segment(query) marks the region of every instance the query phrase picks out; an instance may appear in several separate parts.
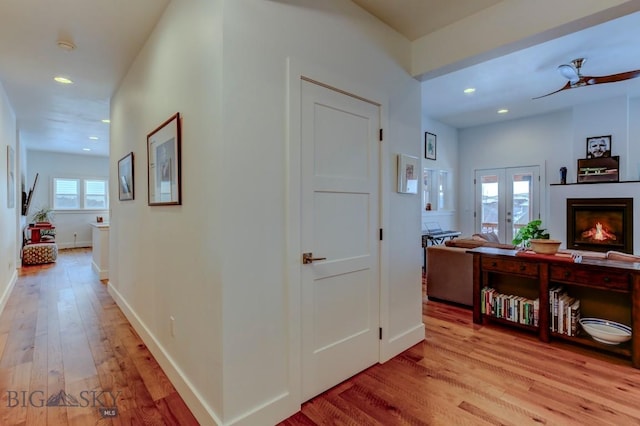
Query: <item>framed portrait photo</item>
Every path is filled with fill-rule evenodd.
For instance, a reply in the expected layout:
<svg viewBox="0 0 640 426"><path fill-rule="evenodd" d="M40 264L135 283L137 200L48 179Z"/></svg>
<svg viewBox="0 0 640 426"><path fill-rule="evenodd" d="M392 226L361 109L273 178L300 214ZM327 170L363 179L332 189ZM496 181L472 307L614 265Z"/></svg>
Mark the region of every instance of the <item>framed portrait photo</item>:
<svg viewBox="0 0 640 426"><path fill-rule="evenodd" d="M131 152L118 161L118 178L119 200L123 201L134 200L134 153Z"/></svg>
<svg viewBox="0 0 640 426"><path fill-rule="evenodd" d="M612 140L611 135L607 135L603 136L599 136L591 137L586 138L586 159L611 157L611 148Z"/></svg>
<svg viewBox="0 0 640 426"><path fill-rule="evenodd" d="M425 132L425 136L424 149L426 159L436 160L437 137L434 133Z"/></svg>
<svg viewBox="0 0 640 426"><path fill-rule="evenodd" d="M398 187L397 191L400 193L414 194L418 194L418 181L420 173L419 162L419 158L402 154L398 154Z"/></svg>
<svg viewBox="0 0 640 426"><path fill-rule="evenodd" d="M148 178L148 205L152 206L159 205L181 205L181 141L180 116L177 112L147 136Z"/></svg>

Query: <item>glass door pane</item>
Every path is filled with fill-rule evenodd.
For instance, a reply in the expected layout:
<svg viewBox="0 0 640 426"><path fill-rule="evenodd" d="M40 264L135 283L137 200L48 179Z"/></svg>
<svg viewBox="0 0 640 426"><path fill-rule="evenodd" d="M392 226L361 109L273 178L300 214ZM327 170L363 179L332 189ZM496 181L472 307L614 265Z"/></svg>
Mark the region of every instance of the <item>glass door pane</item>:
<svg viewBox="0 0 640 426"><path fill-rule="evenodd" d="M476 183L477 189L476 228L477 232L486 233L495 232L499 237L505 234L504 204L499 201L504 198L504 170L500 169L495 170L488 170L476 171Z"/></svg>

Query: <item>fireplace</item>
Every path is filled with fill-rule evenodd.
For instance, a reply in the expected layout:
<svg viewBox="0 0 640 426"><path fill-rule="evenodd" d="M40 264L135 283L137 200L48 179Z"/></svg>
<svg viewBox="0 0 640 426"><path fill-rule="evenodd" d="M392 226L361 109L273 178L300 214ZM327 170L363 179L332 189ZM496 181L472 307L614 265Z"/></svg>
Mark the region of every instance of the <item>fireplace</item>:
<svg viewBox="0 0 640 426"><path fill-rule="evenodd" d="M627 253L633 253L633 198L584 198L580 199L567 199L567 249L587 250L605 252L611 250L615 250Z"/></svg>

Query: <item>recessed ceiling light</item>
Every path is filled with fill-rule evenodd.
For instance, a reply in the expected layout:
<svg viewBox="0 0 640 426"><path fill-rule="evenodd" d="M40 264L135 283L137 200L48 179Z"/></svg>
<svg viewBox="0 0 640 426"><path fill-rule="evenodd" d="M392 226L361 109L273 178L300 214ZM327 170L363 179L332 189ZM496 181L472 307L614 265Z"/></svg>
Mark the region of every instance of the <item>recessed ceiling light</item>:
<svg viewBox="0 0 640 426"><path fill-rule="evenodd" d="M496 112L499 114L504 114L509 112L509 110L507 109L501 109Z"/></svg>
<svg viewBox="0 0 640 426"><path fill-rule="evenodd" d="M89 139L92 140L97 140L100 139L96 136L89 136Z"/></svg>
<svg viewBox="0 0 640 426"><path fill-rule="evenodd" d="M109 122L110 124L110 119L102 119L101 121L104 123L108 124Z"/></svg>
<svg viewBox="0 0 640 426"><path fill-rule="evenodd" d="M63 84L73 84L73 81L65 77L59 76L57 76L53 79L57 82Z"/></svg>
<svg viewBox="0 0 640 426"><path fill-rule="evenodd" d="M464 89L464 93L466 94L470 94L475 92L476 90L477 89L471 87L469 88Z"/></svg>
<svg viewBox="0 0 640 426"><path fill-rule="evenodd" d="M83 148L83 151L91 151L91 149L89 148Z"/></svg>

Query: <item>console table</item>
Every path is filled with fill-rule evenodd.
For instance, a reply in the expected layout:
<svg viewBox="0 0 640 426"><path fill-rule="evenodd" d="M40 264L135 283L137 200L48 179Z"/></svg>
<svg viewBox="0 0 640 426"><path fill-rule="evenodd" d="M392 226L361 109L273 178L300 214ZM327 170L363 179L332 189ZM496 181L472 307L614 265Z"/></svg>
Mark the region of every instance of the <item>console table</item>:
<svg viewBox="0 0 640 426"><path fill-rule="evenodd" d="M541 341L561 340L628 357L635 368L640 368L640 337L636 331L640 329L640 263L593 259L583 259L581 263L574 263L565 259L542 255L538 256L518 256L516 250L509 250L482 247L467 251L473 255L473 323L481 324L485 321L535 332ZM609 345L596 342L586 334L571 336L550 331L549 288L561 285L581 299L582 317L597 317L628 324L632 329L632 337L630 341L619 345ZM539 300L538 326L527 325L506 320L482 313L481 304L481 292L484 287L498 288L503 293Z"/></svg>

